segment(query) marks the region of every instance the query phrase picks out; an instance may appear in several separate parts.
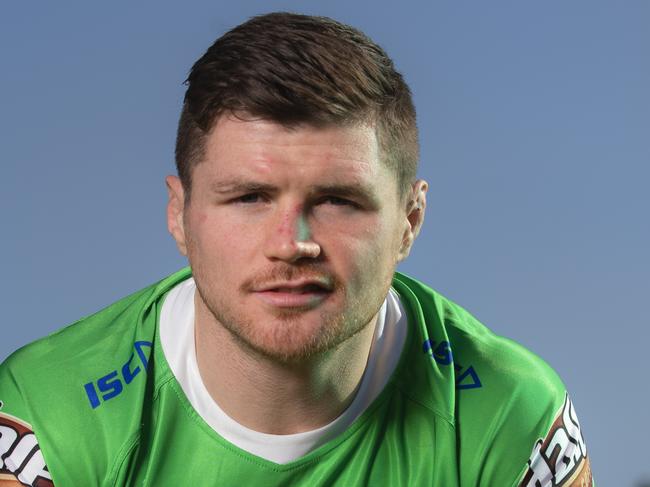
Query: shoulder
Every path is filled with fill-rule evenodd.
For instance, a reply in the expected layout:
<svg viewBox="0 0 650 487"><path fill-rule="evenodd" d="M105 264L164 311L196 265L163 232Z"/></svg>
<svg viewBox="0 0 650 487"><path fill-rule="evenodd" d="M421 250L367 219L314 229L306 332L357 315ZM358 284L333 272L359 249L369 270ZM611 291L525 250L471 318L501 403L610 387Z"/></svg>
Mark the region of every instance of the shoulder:
<svg viewBox="0 0 650 487"><path fill-rule="evenodd" d="M28 371L32 376L34 371L56 374L60 367L66 368L70 367L74 368L77 361L96 360L105 354L98 353L98 348L105 349L108 354L113 346L118 346L123 340L122 333L126 330L132 330L146 318L147 313L154 312L157 301L174 285L190 276L190 268L185 268L160 281L135 292L113 303L99 311L81 319L17 350L0 365L1 368L16 371Z"/></svg>
<svg viewBox="0 0 650 487"><path fill-rule="evenodd" d="M165 279L131 294L95 313L85 317L53 333L19 349L9 356L0 366L4 384L10 378L23 391L38 394L45 384L57 384L62 385L69 381L70 374L74 376L112 361L119 350L132 347L135 340L152 336L153 329L149 326L148 314L155 313L155 304L173 284L189 276L189 270L184 269Z"/></svg>
<svg viewBox="0 0 650 487"><path fill-rule="evenodd" d="M409 313L413 316L422 346L420 353L429 356L430 381L427 390L445 388L446 404L448 415L455 426L458 445L460 475L471 485L511 485L525 474L531 476L532 469L542 456L533 457L544 441L550 442L556 427L564 428L568 442L555 459L547 470L555 476L556 468L560 472L554 481L569 478L567 469L561 466L570 464L576 472L588 465L584 440L564 385L557 373L541 358L517 343L494 333L463 308L416 280L402 274L396 274L394 283ZM563 411L568 422L569 410L576 419L566 424L562 422ZM564 459L567 455L574 459L571 463ZM548 447L550 459L554 446ZM558 482L552 485L572 485ZM571 445L582 447L570 449Z"/></svg>
<svg viewBox="0 0 650 487"><path fill-rule="evenodd" d="M441 295L426 285L399 272L395 277L394 283L418 333L423 354L428 355L432 360L432 367L448 366L453 375L458 390L481 389L481 391L510 392L525 390L527 394L553 396L556 403L564 398L564 385L553 369L541 358L514 341L494 333L462 307Z"/></svg>
<svg viewBox="0 0 650 487"><path fill-rule="evenodd" d="M158 303L170 287L191 275L188 269L184 269L155 284L134 293L97 312L16 351L0 365L0 428L10 423L17 432L16 425L22 425L22 432L16 436L16 442L30 434L29 441L37 442L55 480L57 474L90 468L91 461L74 463L76 452L84 444L107 458L116 452L125 440L122 425L139 424L128 419L137 413L132 403L139 404L146 383L147 367L152 351L157 323ZM23 459L14 470L27 465ZM108 400L115 406L103 407ZM115 447L115 452L104 451ZM0 474L6 473L0 467Z"/></svg>

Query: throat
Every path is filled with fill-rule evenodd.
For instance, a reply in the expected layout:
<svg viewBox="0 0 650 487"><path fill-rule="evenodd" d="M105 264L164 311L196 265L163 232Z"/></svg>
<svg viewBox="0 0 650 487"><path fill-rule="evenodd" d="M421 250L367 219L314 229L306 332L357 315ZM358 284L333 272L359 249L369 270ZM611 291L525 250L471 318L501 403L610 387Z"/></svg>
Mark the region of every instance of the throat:
<svg viewBox="0 0 650 487"><path fill-rule="evenodd" d="M359 333L342 343L334 349L299 362L283 363L268 357L260 356L244 346L223 326L198 313L195 319L195 343L197 363L201 379L211 398L227 416L246 428L262 433L281 435L294 434L317 429L330 423L344 412L354 399L365 369L372 341L374 326L367 326Z"/></svg>

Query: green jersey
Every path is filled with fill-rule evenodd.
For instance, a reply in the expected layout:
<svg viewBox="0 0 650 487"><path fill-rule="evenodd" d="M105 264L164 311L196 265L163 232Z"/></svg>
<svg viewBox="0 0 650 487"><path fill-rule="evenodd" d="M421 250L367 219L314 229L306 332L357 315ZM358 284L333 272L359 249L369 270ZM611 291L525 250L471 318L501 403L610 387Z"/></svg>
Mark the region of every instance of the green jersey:
<svg viewBox="0 0 650 487"><path fill-rule="evenodd" d="M171 288L192 276L187 268L13 354L0 367L0 486L191 486L384 485L393 486L545 486L592 485L591 474L581 428L561 380L545 362L515 343L492 333L463 309L412 278L396 272L393 284L408 317L408 333L398 364L381 393L345 431L305 455L286 464L278 464L244 451L218 435L193 409L168 364L160 344L159 318L163 300Z"/></svg>

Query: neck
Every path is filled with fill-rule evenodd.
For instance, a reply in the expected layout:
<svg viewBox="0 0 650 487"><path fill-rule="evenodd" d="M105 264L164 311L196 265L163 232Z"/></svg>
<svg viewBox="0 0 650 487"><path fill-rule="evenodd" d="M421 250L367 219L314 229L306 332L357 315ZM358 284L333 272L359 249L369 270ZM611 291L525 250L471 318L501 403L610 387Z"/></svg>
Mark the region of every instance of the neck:
<svg viewBox="0 0 650 487"><path fill-rule="evenodd" d="M312 430L328 424L342 413L352 402L364 372L373 338L377 314L361 331L333 349L319 355L291 363L281 362L258 354L243 344L218 322L206 307L197 293L195 297L195 340L198 366L206 388L214 400L225 413L240 424L256 431L271 434L291 434Z"/></svg>

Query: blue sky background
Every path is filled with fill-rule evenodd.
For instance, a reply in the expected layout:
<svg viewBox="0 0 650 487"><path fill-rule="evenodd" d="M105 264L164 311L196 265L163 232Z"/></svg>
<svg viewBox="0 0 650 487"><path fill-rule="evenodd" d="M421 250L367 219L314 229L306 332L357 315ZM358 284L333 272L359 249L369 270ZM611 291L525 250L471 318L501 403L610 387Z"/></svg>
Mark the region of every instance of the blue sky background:
<svg viewBox="0 0 650 487"><path fill-rule="evenodd" d="M252 15L280 9L327 15L361 28L387 50L412 87L418 112L422 151L420 175L431 183L427 221L410 259L400 267L464 306L496 332L511 337L545 358L564 378L580 416L599 486L635 486L650 478L648 404L650 269L650 190L650 1L436 2L324 2L266 0L242 2L4 2L0 7L0 138L2 231L0 262L6 273L0 284L0 302L5 316L0 327L0 361L17 348L156 280L185 265L166 229L164 176L173 172L173 144L185 77L192 63L218 35Z"/></svg>

